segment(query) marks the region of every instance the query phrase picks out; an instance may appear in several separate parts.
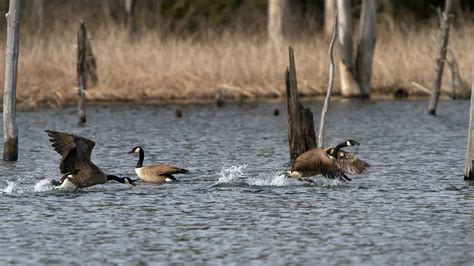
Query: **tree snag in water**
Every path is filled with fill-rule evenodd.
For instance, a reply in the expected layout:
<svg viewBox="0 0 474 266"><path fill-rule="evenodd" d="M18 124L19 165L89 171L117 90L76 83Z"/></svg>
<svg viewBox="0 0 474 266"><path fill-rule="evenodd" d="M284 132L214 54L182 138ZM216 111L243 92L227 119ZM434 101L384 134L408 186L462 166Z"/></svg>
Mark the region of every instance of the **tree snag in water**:
<svg viewBox="0 0 474 266"><path fill-rule="evenodd" d="M285 73L285 80L287 97L288 115L288 134L290 154L291 160L292 162L302 153L308 150L316 147L316 140L314 128L313 115L309 108L305 108L299 101L298 96L297 86L296 69L294 59L294 50L289 46L289 66Z"/></svg>
<svg viewBox="0 0 474 266"><path fill-rule="evenodd" d="M3 158L4 161L17 161L18 157L18 129L16 123L16 95L17 73L18 68L19 46L20 12L20 0L10 0L8 13L6 14L7 24L6 62L5 69L5 82L4 87L3 110L4 147Z"/></svg>
<svg viewBox="0 0 474 266"><path fill-rule="evenodd" d="M441 16L442 17L441 22L441 32L440 39L439 56L437 60L436 76L435 78L434 85L429 105L428 113L432 115L436 115L436 109L438 104L440 93L445 62L446 58L449 36L449 20L452 15L451 13L452 5L452 0L445 0L445 9Z"/></svg>

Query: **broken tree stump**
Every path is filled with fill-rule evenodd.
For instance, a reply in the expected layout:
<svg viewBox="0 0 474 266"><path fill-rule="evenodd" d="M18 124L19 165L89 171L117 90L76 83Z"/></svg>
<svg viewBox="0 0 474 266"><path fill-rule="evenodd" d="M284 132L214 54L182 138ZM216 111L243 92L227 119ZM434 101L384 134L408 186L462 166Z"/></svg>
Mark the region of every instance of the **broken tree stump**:
<svg viewBox="0 0 474 266"><path fill-rule="evenodd" d="M436 115L436 109L438 104L440 93L445 62L446 58L449 36L449 21L451 16L452 16L451 12L452 6L452 0L445 0L445 9L441 16L441 32L440 37L439 56L437 60L436 76L432 93L430 100L428 113L432 115Z"/></svg>
<svg viewBox="0 0 474 266"><path fill-rule="evenodd" d="M3 107L3 120L4 142L3 161L17 161L18 157L18 129L16 123L16 95L17 73L18 68L19 46L20 12L20 0L10 0L8 13L6 14L7 24L6 60L5 73Z"/></svg>
<svg viewBox="0 0 474 266"><path fill-rule="evenodd" d="M78 41L77 48L78 51L77 56L77 71L78 93L78 104L79 124L82 124L86 122L86 116L84 104L85 96L85 92L87 88L87 68L86 64L87 46L87 34L85 25L84 21L81 20L79 30L77 36Z"/></svg>
<svg viewBox="0 0 474 266"><path fill-rule="evenodd" d="M316 140L314 128L313 115L309 108L305 108L299 101L297 85L296 70L294 59L294 50L289 46L289 66L285 73L285 80L287 97L288 115L288 134L290 155L292 163L301 153L316 147Z"/></svg>

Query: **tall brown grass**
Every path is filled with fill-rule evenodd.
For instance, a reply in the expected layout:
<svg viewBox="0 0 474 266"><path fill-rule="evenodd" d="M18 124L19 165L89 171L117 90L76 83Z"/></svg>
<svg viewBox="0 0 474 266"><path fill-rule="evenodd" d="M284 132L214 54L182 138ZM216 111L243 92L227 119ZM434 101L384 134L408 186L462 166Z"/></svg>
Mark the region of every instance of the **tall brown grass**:
<svg viewBox="0 0 474 266"><path fill-rule="evenodd" d="M213 99L218 91L222 90L227 97L236 99L247 98L251 99L262 98L284 97L284 71L287 65L287 46L292 45L295 50L299 90L302 95L317 96L324 94L328 77L327 49L329 41L321 35L300 36L278 48L268 44L264 34L226 33L217 35L207 32L185 38L172 38L160 39L159 34L150 31L142 33L131 41L125 30L119 26L104 25L96 29L89 29L92 45L97 58L99 82L96 86L89 88L87 96L89 101L132 101L136 102L197 101ZM76 47L76 28L54 27L44 34L32 33L21 36L17 94L19 104L28 107L45 106L59 106L74 102L76 98L76 76L75 69ZM373 68L372 86L376 95L388 95L400 88L404 89L410 94L418 94L411 84L412 80L429 87L433 84L437 44L438 28L434 25L415 29L396 28L391 30L379 27L378 37ZM463 78L467 81L471 81L471 64L470 47L472 43L471 30L474 25L470 23L452 29L450 43L456 54ZM336 67L335 94L339 91L338 73ZM0 49L0 59L4 62L4 49ZM445 81L450 79L449 71L445 71ZM4 74L4 64L0 63L0 72ZM449 91L449 86L445 84L444 89Z"/></svg>

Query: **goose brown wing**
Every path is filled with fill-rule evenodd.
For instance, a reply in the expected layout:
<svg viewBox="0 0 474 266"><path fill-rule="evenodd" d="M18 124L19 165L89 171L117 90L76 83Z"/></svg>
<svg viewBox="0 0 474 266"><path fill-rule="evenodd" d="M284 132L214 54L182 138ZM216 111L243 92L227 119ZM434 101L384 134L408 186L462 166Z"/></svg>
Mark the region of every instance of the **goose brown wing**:
<svg viewBox="0 0 474 266"><path fill-rule="evenodd" d="M329 156L324 150L320 148L316 148L305 152L298 156L293 165L291 171L307 172L311 172L316 174L320 174L328 178L339 178L341 175L341 171L335 163L334 159Z"/></svg>
<svg viewBox="0 0 474 266"><path fill-rule="evenodd" d="M52 146L62 157L60 165L60 170L62 174L73 172L78 169L87 165L91 165L91 153L95 143L91 140L78 136L72 134L48 130L46 130L52 144Z"/></svg>
<svg viewBox="0 0 474 266"><path fill-rule="evenodd" d="M335 162L338 167L345 173L354 175L357 174L367 173L370 168L370 165L364 161L361 160L357 158L354 154L347 152L343 150L339 150Z"/></svg>
<svg viewBox="0 0 474 266"><path fill-rule="evenodd" d="M186 173L189 171L188 170L181 168L169 165L163 164L154 164L156 165L152 165L144 166L143 169L144 170L147 172L160 175L168 175L177 174Z"/></svg>

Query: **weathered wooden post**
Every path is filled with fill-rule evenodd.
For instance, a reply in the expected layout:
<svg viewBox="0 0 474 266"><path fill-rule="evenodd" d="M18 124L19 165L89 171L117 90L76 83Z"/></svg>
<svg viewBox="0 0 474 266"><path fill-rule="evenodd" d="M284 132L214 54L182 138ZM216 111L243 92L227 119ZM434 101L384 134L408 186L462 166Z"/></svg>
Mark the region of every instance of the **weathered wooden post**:
<svg viewBox="0 0 474 266"><path fill-rule="evenodd" d="M473 169L474 159L474 48L472 48L471 58L472 60L472 85L471 90L470 113L470 117L468 133L467 154L465 165L464 174L464 180L474 180L474 173Z"/></svg>
<svg viewBox="0 0 474 266"><path fill-rule="evenodd" d="M370 83L372 71L372 65L376 42L376 11L377 0L363 0L361 14L360 37L356 60L356 77L363 97L370 97L371 89Z"/></svg>
<svg viewBox="0 0 474 266"><path fill-rule="evenodd" d="M356 97L360 96L360 90L359 86L356 81L354 75L354 67L352 49L352 21L351 4L351 0L337 0L337 9L339 14L338 25L338 41L340 52L340 59L339 70L341 82L341 95L344 97Z"/></svg>
<svg viewBox="0 0 474 266"><path fill-rule="evenodd" d="M324 142L323 137L324 139L325 121L325 115L328 109L332 92L334 77L334 70L333 49L335 41L337 34L337 29L338 15L336 10L335 12L332 38L330 43L328 53L328 57L330 65L329 77L327 93L321 114L320 125L318 139L318 147L324 147Z"/></svg>
<svg viewBox="0 0 474 266"><path fill-rule="evenodd" d="M302 153L308 150L316 147L316 141L314 129L313 115L309 108L305 108L299 101L297 86L296 69L294 59L294 50L289 46L289 66L285 73L285 80L287 97L288 115L288 133L289 145L291 161L293 161Z"/></svg>
<svg viewBox="0 0 474 266"><path fill-rule="evenodd" d="M87 44L87 36L86 29L84 21L81 20L79 30L77 36L78 41L77 46L78 53L77 54L77 66L78 96L78 106L79 120L79 124L86 123L86 115L84 105L85 95L85 91L87 88L87 68L86 64Z"/></svg>
<svg viewBox="0 0 474 266"><path fill-rule="evenodd" d="M452 6L452 0L445 0L445 9L441 16L441 28L439 52L439 57L437 61L436 75L433 89L430 100L428 113L432 115L436 115L436 110L439 99L444 67L446 59L447 50L449 37L449 21L451 16L452 16L451 12Z"/></svg>
<svg viewBox="0 0 474 266"><path fill-rule="evenodd" d="M19 47L20 12L20 0L10 0L9 5L9 10L6 15L7 23L7 35L6 54L5 77L3 107L4 146L3 159L5 161L17 161L18 157L18 131L16 123L16 96L17 74L18 67Z"/></svg>
<svg viewBox="0 0 474 266"><path fill-rule="evenodd" d="M286 0L268 0L268 23L267 27L269 39L275 44L280 44L285 38L285 26L284 28L286 9L287 5Z"/></svg>

